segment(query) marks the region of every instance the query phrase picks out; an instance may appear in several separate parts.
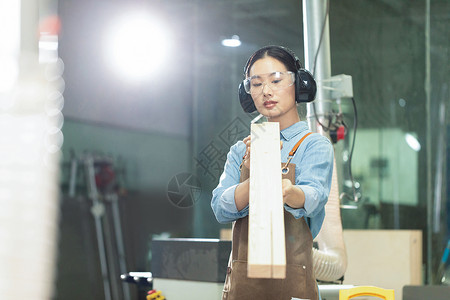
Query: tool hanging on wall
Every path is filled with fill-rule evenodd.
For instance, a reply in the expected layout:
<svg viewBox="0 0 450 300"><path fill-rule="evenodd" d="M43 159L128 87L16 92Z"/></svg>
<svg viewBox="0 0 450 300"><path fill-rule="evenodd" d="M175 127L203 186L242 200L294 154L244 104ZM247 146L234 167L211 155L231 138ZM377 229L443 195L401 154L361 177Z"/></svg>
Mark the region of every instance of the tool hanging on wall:
<svg viewBox="0 0 450 300"><path fill-rule="evenodd" d="M120 281L119 276L127 271L121 221L120 222L119 194L123 191L118 183L117 173L112 159L104 156L95 156L89 153L84 154L81 158L77 158L72 151L69 185L69 197L76 197L76 192L78 169L79 163L84 169L84 177L88 198L93 202L90 210L94 219L95 228L101 272L103 281L103 287L105 298L107 300L117 299L130 300L130 293L129 288L126 283Z"/></svg>

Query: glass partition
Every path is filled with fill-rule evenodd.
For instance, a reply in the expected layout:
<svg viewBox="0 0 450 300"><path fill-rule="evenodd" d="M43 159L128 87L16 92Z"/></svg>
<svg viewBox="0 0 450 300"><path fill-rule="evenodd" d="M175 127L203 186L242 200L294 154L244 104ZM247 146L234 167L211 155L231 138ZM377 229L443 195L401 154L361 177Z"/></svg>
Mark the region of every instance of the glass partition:
<svg viewBox="0 0 450 300"><path fill-rule="evenodd" d="M211 191L217 186L230 146L249 135L250 121L258 115L243 113L238 98L238 87L243 79L243 68L249 56L260 47L273 44L289 47L304 62L304 45L302 1L292 0L224 0L121 1L57 0L62 25L58 49L64 64L64 138L61 179L62 200L61 211L61 262L59 269L58 295L62 298L72 293L67 278L88 273L92 289L79 289L80 293L101 295L101 275L96 264L86 263L98 260L95 249L79 250L71 245L92 244L95 239L92 223L91 204L81 166L77 177L72 176L73 164L87 153L103 155L123 162L117 172L121 189L123 227L128 269L148 272L151 258L150 242L153 236L218 238L221 229L232 227L217 223L210 206ZM357 110L355 115L352 99L344 98L332 105L334 112L341 112L347 128L345 138L334 145L340 191L342 195L341 212L344 229L422 230L423 236L423 283L439 283L445 267L440 261L450 236L449 200L450 196L450 110L449 84L450 80L450 1L446 0L329 0L329 20L332 75L346 74L352 77L354 100ZM106 37L116 37L112 26L116 19L136 10L156 17L172 42L161 69L136 81L124 78L125 72L113 70L109 56L115 48L106 44ZM241 45L230 48L222 43L226 38ZM299 105L300 114L305 119L307 106ZM180 199L187 195L190 202L179 205ZM152 55L155 65L164 56ZM69 195L70 186L74 187L77 198ZM71 264L81 266L76 271ZM145 38L137 34L137 41Z"/></svg>
<svg viewBox="0 0 450 300"><path fill-rule="evenodd" d="M344 194L341 213L344 229L417 229L423 232L424 279L430 283L440 281L437 269L448 238L447 215L446 209L448 200L447 179L448 166L446 152L449 146L447 137L449 101L448 85L450 73L448 65L449 45L448 15L449 7L447 1L330 1L329 13L332 75L345 74L352 76L354 96L358 114L357 122L356 143L352 144L354 114L351 99L342 99L341 107L348 130L346 139L335 144L340 189ZM197 60L196 113L193 122L197 160L214 146L222 163L231 144L249 133L249 121L255 116L242 114L237 97L237 86L242 78L242 69L248 56L259 47L269 44L281 44L293 49L303 62L304 60L301 5L296 1L282 1L274 7L269 1L242 1L229 4L212 5L197 1L196 53ZM202 236L217 235L217 226L209 211L209 203L206 201L196 207L194 233ZM193 166L208 191L216 186L221 169L215 169L215 176L196 161ZM230 35L238 34L243 45L235 48L220 47L220 38L225 30ZM353 146L351 169L359 201L354 203L351 177L349 155ZM221 137L230 129L236 130L233 139L226 142ZM230 12L226 17L218 12L223 9ZM212 224L206 230L205 223Z"/></svg>

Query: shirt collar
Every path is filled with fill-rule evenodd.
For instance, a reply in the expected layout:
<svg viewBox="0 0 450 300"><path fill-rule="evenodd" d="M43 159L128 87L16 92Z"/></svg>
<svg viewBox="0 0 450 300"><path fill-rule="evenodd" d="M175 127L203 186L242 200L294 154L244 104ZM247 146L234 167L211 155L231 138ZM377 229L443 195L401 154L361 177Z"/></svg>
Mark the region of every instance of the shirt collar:
<svg viewBox="0 0 450 300"><path fill-rule="evenodd" d="M306 122L305 121L301 121L291 125L291 126L280 131L280 137L284 138L287 142L288 141L297 135L307 130L308 130L308 126Z"/></svg>

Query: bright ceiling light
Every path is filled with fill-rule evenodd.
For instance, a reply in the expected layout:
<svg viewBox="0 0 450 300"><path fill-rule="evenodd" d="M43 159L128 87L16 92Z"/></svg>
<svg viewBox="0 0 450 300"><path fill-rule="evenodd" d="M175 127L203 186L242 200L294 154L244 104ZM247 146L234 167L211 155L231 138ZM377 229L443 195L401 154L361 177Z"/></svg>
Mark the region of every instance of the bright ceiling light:
<svg viewBox="0 0 450 300"><path fill-rule="evenodd" d="M234 35L229 39L223 39L222 42L221 42L223 46L230 47L237 47L241 45L241 42L238 35Z"/></svg>
<svg viewBox="0 0 450 300"><path fill-rule="evenodd" d="M161 68L162 63L165 61L170 50L170 39L168 35L167 28L163 23L150 15L140 14L131 14L121 19L108 35L107 45L108 56L110 61L116 72L125 77L130 79L139 81L147 78L154 72Z"/></svg>
<svg viewBox="0 0 450 300"><path fill-rule="evenodd" d="M405 139L407 143L413 150L417 152L420 151L421 147L420 143L419 142L416 137L409 133L406 133L405 135Z"/></svg>

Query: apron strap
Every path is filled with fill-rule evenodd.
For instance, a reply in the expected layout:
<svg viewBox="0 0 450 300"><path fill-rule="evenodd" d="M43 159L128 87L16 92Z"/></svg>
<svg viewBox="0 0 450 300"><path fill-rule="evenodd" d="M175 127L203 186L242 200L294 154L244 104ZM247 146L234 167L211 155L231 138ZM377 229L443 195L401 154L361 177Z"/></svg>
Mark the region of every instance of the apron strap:
<svg viewBox="0 0 450 300"><path fill-rule="evenodd" d="M282 169L282 172L286 172L288 168L289 164L291 160L295 154L297 150L300 145L312 132L308 132L310 133L305 134L295 145L289 153L288 159L286 163Z"/></svg>
<svg viewBox="0 0 450 300"><path fill-rule="evenodd" d="M292 159L301 143L311 134L313 133L311 132L310 132L306 134L297 142L289 153L287 162L286 163L282 169L283 172L286 172L289 165L291 159ZM240 170L242 169L243 165L246 155L244 155L241 163L239 169Z"/></svg>

